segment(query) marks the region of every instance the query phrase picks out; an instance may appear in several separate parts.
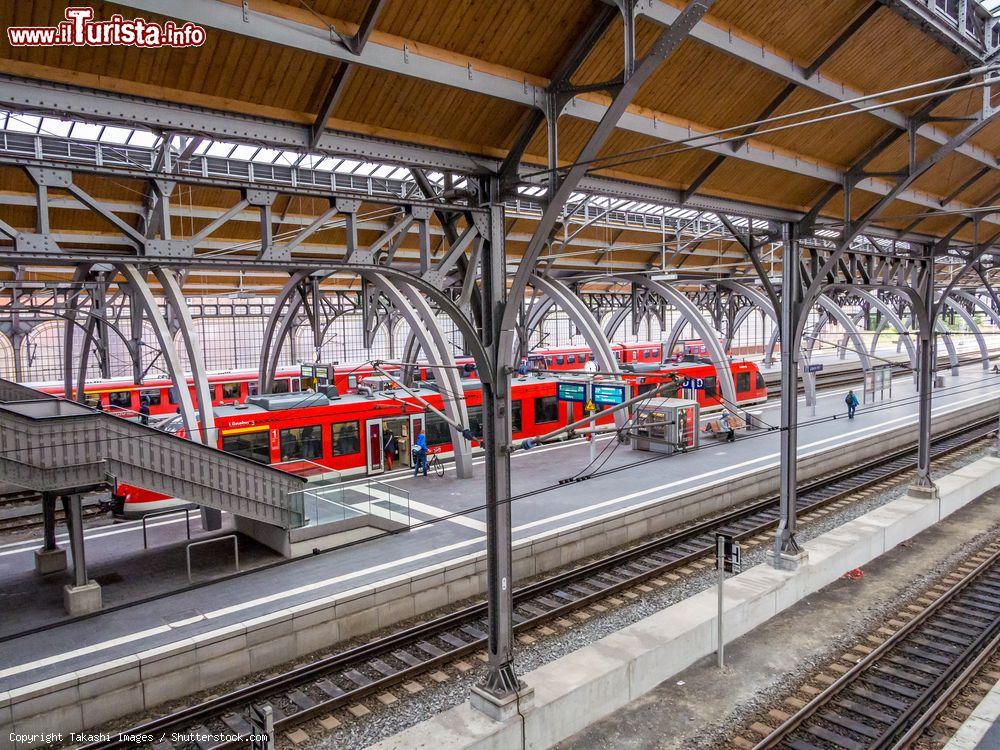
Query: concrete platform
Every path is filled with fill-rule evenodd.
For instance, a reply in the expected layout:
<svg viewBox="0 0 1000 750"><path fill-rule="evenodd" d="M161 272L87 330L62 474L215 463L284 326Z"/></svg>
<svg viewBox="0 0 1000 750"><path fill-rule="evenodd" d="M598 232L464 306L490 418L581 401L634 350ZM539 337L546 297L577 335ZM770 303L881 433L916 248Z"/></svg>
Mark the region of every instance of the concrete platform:
<svg viewBox="0 0 1000 750"><path fill-rule="evenodd" d="M708 589L521 677L535 692L533 707L505 722L491 720L467 702L372 746L377 750L447 750L549 748L586 727L590 723L621 708L717 648L717 590ZM737 639L854 568L860 567L1000 485L1000 459L988 456L939 479L940 499L920 500L904 496L803 544L809 559L795 571L778 571L768 565L759 565L726 581L724 611L726 639Z"/></svg>
<svg viewBox="0 0 1000 750"><path fill-rule="evenodd" d="M232 679L481 592L485 583L484 532L480 481L457 481L450 472L444 479L391 477L392 483L409 490L415 524L461 510L466 515L415 527L406 533L299 560L236 578L0 643L0 691L7 691L20 723L56 714L68 729L77 729ZM589 481L559 486L553 480L585 468L589 449L577 442L515 455L514 460L514 500L515 578L532 575L744 499L773 491L776 486L777 432L761 431L731 444L711 444L699 451L649 463L622 446L609 457L604 469L619 469ZM805 419L800 428L800 474L802 478L909 441L914 434L915 406L912 390L898 389L896 402L860 410L854 422L834 418L843 408L840 392L819 399L819 419ZM940 430L968 422L975 415L996 415L995 377L963 374L934 395L935 426ZM0 564L32 567L31 551L0 550ZM110 680L122 691L96 691L93 685ZM766 407L762 416L770 425L777 422L776 408Z"/></svg>
<svg viewBox="0 0 1000 750"><path fill-rule="evenodd" d="M1000 747L1000 682L998 682L974 710L945 746L943 750L995 750Z"/></svg>

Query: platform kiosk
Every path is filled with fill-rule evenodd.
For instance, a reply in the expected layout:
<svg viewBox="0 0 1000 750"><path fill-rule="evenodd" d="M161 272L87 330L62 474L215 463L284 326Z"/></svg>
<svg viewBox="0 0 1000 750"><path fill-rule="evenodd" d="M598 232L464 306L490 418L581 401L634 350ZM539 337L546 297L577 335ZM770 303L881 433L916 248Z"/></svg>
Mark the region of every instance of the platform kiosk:
<svg viewBox="0 0 1000 750"><path fill-rule="evenodd" d="M634 410L634 428L629 432L633 449L671 454L696 449L699 443L700 408L697 401L688 399L658 398L636 406Z"/></svg>

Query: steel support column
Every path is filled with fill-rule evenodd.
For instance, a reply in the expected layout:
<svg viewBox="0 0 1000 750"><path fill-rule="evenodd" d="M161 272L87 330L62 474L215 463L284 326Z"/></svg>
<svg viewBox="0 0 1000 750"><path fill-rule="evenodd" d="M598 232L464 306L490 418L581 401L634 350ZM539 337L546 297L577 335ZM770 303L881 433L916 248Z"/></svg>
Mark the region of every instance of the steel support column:
<svg viewBox="0 0 1000 750"><path fill-rule="evenodd" d="M781 342L780 358L781 366L780 451L780 517L774 545L774 563L780 568L782 556L797 556L800 550L796 540L797 462L797 424L798 410L797 379L800 342L796 326L805 313L799 268L799 252L796 226L786 223L783 227L782 283L780 320Z"/></svg>
<svg viewBox="0 0 1000 750"><path fill-rule="evenodd" d="M475 689L487 701L496 702L520 690L521 684L513 670L512 551L510 461L510 359L516 339L515 315L510 315L511 327L503 328L505 308L509 303L506 292L506 262L504 238L504 212L498 179L481 182L482 193L490 203L488 232L482 245L481 264L482 336L492 361L493 383L483 382L484 440L486 455L486 486L488 642L489 671L484 683Z"/></svg>
<svg viewBox="0 0 1000 750"><path fill-rule="evenodd" d="M933 494L935 490L930 468L931 417L934 360L934 322L932 318L934 311L934 266L933 255L928 254L927 267L919 281L919 299L914 299L912 307L918 327L917 357L918 361L917 385L918 389L918 437L917 474L914 485L923 494Z"/></svg>

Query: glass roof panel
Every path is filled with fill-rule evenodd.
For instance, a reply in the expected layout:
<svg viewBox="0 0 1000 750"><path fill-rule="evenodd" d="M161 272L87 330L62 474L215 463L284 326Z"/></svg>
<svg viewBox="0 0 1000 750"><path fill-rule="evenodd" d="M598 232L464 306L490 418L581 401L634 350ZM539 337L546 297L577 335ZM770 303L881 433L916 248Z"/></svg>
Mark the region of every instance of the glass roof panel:
<svg viewBox="0 0 1000 750"><path fill-rule="evenodd" d="M71 137L76 139L96 141L101 131L101 126L89 123L81 122L77 122L72 129Z"/></svg>
<svg viewBox="0 0 1000 750"><path fill-rule="evenodd" d="M348 159L344 159L340 164L335 167L336 172L344 174L351 174L360 164L360 162Z"/></svg>
<svg viewBox="0 0 1000 750"><path fill-rule="evenodd" d="M73 122L54 118L43 118L39 131L43 134L64 137L68 136L73 126Z"/></svg>
<svg viewBox="0 0 1000 750"><path fill-rule="evenodd" d="M147 148L151 148L157 146L161 140L158 136L148 131L140 130L132 130L132 134L128 140L128 144Z"/></svg>
<svg viewBox="0 0 1000 750"><path fill-rule="evenodd" d="M125 144L133 133L131 129L110 126L106 126L100 134L100 141L104 143Z"/></svg>
<svg viewBox="0 0 1000 750"><path fill-rule="evenodd" d="M371 175L378 167L378 165L373 163L365 162L358 166L354 173L358 175L367 176Z"/></svg>
<svg viewBox="0 0 1000 750"><path fill-rule="evenodd" d="M19 114L15 113L11 113L8 121L7 128L13 131L20 132L37 133L41 118L34 116Z"/></svg>
<svg viewBox="0 0 1000 750"><path fill-rule="evenodd" d="M256 162L265 163L273 163L276 158L280 155L280 151L266 148L260 148L257 153L253 156L252 160Z"/></svg>
<svg viewBox="0 0 1000 750"><path fill-rule="evenodd" d="M241 144L236 146L232 153L230 158L247 161L251 160L258 150L258 147L244 144Z"/></svg>

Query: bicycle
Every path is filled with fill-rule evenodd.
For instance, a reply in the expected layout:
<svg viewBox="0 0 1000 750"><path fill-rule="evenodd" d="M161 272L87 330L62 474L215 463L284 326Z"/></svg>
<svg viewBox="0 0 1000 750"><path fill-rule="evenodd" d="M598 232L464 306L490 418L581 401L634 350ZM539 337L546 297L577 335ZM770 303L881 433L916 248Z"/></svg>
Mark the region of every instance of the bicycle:
<svg viewBox="0 0 1000 750"><path fill-rule="evenodd" d="M439 478L443 478L445 473L445 469L443 464L437 454L432 454L428 459L428 470L434 472Z"/></svg>

